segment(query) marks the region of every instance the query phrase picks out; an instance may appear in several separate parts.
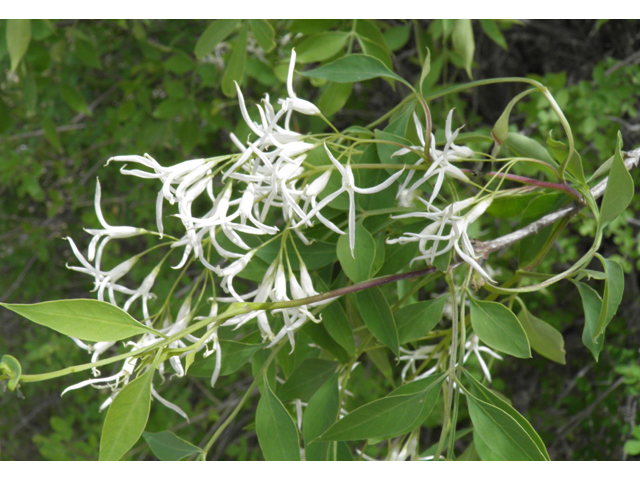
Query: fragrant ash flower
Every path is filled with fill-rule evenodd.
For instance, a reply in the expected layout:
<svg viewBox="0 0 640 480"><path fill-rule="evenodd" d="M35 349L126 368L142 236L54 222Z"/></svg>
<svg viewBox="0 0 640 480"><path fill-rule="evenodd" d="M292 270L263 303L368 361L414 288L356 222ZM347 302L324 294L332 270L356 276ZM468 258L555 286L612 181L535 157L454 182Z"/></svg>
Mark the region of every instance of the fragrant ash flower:
<svg viewBox="0 0 640 480"><path fill-rule="evenodd" d="M503 358L492 350L487 347L483 346L479 346L479 340L476 334L471 334L468 340L465 344L466 351L463 360L463 365L473 352L477 358L480 365L488 381L491 382L491 376L489 370L480 353L480 352L484 352L495 358L499 360L503 360Z"/></svg>
<svg viewBox="0 0 640 480"><path fill-rule="evenodd" d="M410 218L415 217L424 218L432 222L419 233L408 232L396 239L387 239L387 243L391 244L396 243L404 244L417 241L421 255L414 258L411 263L419 260L423 260L432 265L436 257L454 249L461 259L468 264L490 283L496 283L480 265L468 235L468 227L484 213L491 203L490 199L484 200L477 204L472 211L463 216L455 215L459 212L471 205L476 199L470 198L463 201L456 202L441 210L437 209L421 199L428 211L416 212L394 216L391 218ZM440 242L447 242L443 248L438 249Z"/></svg>
<svg viewBox="0 0 640 480"><path fill-rule="evenodd" d="M95 210L99 221L104 228L102 229L84 229L93 236L89 246L88 259L90 261L96 260L95 268L99 270L103 250L107 243L113 238L126 238L149 233L144 229L127 226L110 226L105 220L101 210L101 186L99 180L96 178L95 205ZM104 237L98 247L96 256L96 246L102 237Z"/></svg>
<svg viewBox="0 0 640 480"><path fill-rule="evenodd" d="M402 175L404 169L397 172L375 187L365 188L360 188L355 186L355 181L350 164L344 166L334 158L330 151L325 144L325 149L331 161L342 177L342 185L338 190L327 196L300 220L294 227L298 227L310 221L319 211L344 192L348 193L349 199L348 230L349 236L349 244L352 255L354 257L355 239L355 200L354 193L365 194L371 194L379 192L387 188Z"/></svg>
<svg viewBox="0 0 640 480"><path fill-rule="evenodd" d="M453 108L448 114L445 127L445 135L446 141L444 149L440 151L436 149L436 144L435 137L432 133L429 148L429 157L432 163L421 179L416 182L410 187L408 186L414 174L414 170L410 171L405 180L399 189L398 196L410 197L411 193L432 177L437 176L433 191L428 204L431 205L438 194L440 190L445 176L450 176L466 183L470 182L465 174L458 168L448 162L452 161L459 160L471 157L474 153L470 148L457 146L453 143L462 127L458 128L454 133L451 130ZM422 150L426 156L425 150L426 146L421 124L416 114L414 112L414 120L421 146L414 146L407 148L403 148L394 153L393 156L404 155L414 150ZM415 165L418 165L424 162L424 157L417 161Z"/></svg>

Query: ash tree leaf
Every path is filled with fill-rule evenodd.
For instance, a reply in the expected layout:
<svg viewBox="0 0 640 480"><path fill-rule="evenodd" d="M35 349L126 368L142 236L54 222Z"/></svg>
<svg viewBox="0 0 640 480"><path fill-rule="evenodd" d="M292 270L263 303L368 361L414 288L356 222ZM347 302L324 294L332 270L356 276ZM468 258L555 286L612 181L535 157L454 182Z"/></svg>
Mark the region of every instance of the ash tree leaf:
<svg viewBox="0 0 640 480"><path fill-rule="evenodd" d="M480 340L490 347L519 358L531 358L530 345L526 333L513 312L503 305L498 303L478 300L470 296L470 316L473 329Z"/></svg>
<svg viewBox="0 0 640 480"><path fill-rule="evenodd" d="M348 32L325 32L306 37L296 46L296 61L303 64L307 63L320 62L329 59L343 50L350 35Z"/></svg>
<svg viewBox="0 0 640 480"><path fill-rule="evenodd" d="M405 434L418 427L429 416L440 394L440 387L446 376L446 374L439 377L429 378L416 382L416 386L410 384L400 387L387 396L366 404L354 410L332 426L319 438L324 441L337 440L363 440L373 438L391 438Z"/></svg>
<svg viewBox="0 0 640 480"><path fill-rule="evenodd" d="M499 46L506 51L508 51L508 47L505 39L496 21L489 19L479 19L481 27L486 35L495 43Z"/></svg>
<svg viewBox="0 0 640 480"><path fill-rule="evenodd" d="M195 54L197 59L201 59L208 54L211 53L217 44L223 41L231 34L238 22L238 20L226 19L221 19L213 22L209 25L199 38L195 47Z"/></svg>
<svg viewBox="0 0 640 480"><path fill-rule="evenodd" d="M350 83L362 81L380 77L398 80L407 85L413 91L413 87L401 77L394 73L379 59L371 56L360 54L356 54L343 57L333 62L305 72L301 72L301 75L313 78L319 78L340 83Z"/></svg>
<svg viewBox="0 0 640 480"><path fill-rule="evenodd" d="M57 129L52 119L46 116L42 121L42 126L44 131L44 135L47 140L53 148L55 148L58 152L62 152L63 148L58 134Z"/></svg>
<svg viewBox="0 0 640 480"><path fill-rule="evenodd" d="M474 427L474 442L479 446L486 447L492 454L490 460L519 461L548 460L539 447L524 428L507 412L499 407L475 397L465 388L461 386L467 400L469 414ZM478 452L482 458L484 448L479 448Z"/></svg>
<svg viewBox="0 0 640 480"><path fill-rule="evenodd" d="M11 73L15 72L20 62L26 53L28 49L31 39L31 20L27 19L8 19L6 25L6 36L7 48L11 61Z"/></svg>
<svg viewBox="0 0 640 480"><path fill-rule="evenodd" d="M109 303L91 299L72 299L68 300L58 300L32 304L8 304L0 303L4 307L38 324L52 329L65 335L92 342L112 342L122 340L132 336L147 333L162 337L162 334L138 322L125 311Z"/></svg>
<svg viewBox="0 0 640 480"><path fill-rule="evenodd" d="M105 419L100 442L99 455L99 461L116 461L122 458L135 444L142 434L147 423L150 409L152 379L155 369L151 367L148 371L125 386L117 395L110 406Z"/></svg>
<svg viewBox="0 0 640 480"><path fill-rule="evenodd" d="M589 286L580 282L574 282L579 291L582 300L585 317L585 323L582 338L583 343L592 353L597 362L604 342L604 334L595 335L601 310L603 306L602 300L597 292Z"/></svg>
<svg viewBox="0 0 640 480"><path fill-rule="evenodd" d="M566 167L567 171L580 183L584 185L586 184L581 157L577 151L574 151ZM547 142L556 160L562 164L564 164L569 154L569 147L564 143L553 139L550 131L547 138Z"/></svg>
<svg viewBox="0 0 640 480"><path fill-rule="evenodd" d="M331 442L314 441L335 422L339 412L339 401L338 374L333 374L313 395L309 401L307 407L304 412L302 425L305 445L305 459L308 461L324 461L328 460Z"/></svg>
<svg viewBox="0 0 640 480"><path fill-rule="evenodd" d="M500 409L512 417L523 429L532 440L546 459L550 460L549 456L544 443L537 433L526 419L521 414L505 401L482 384L466 371L463 371L464 375L471 383L471 388L475 397L492 405Z"/></svg>
<svg viewBox="0 0 640 480"><path fill-rule="evenodd" d="M326 117L330 117L344 107L351 94L353 87L353 83L344 83L328 82L325 88L320 95L318 99L318 107Z"/></svg>
<svg viewBox="0 0 640 480"><path fill-rule="evenodd" d="M395 313L395 318L399 336L400 344L415 341L427 334L435 327L441 318L443 309L449 295L443 295L443 296L433 300L419 302L403 307Z"/></svg>
<svg viewBox="0 0 640 480"><path fill-rule="evenodd" d="M535 140L524 135L513 132L509 132L505 142L504 143L515 156L537 159L549 164L551 166L555 168L559 166L558 164L549 153L545 147Z"/></svg>
<svg viewBox="0 0 640 480"><path fill-rule="evenodd" d="M162 461L177 461L194 454L202 453L202 450L176 435L170 431L156 432L158 433L144 432L142 435L145 440L156 457Z"/></svg>
<svg viewBox="0 0 640 480"><path fill-rule="evenodd" d="M261 397L256 411L256 431L261 450L266 461L300 461L300 449L297 429L293 420L284 406L272 391L265 376Z"/></svg>
<svg viewBox="0 0 640 480"><path fill-rule="evenodd" d="M348 235L341 235L337 243L337 256L340 262L341 266L347 277L355 283L359 283L368 280L371 276L371 272L375 257L375 252L376 248L375 241L369 232L363 227L361 222L358 222L355 227L355 246L353 254L350 248Z"/></svg>
<svg viewBox="0 0 640 480"><path fill-rule="evenodd" d="M323 326L334 341L350 355L355 355L356 349L354 336L350 324L349 320L343 307L339 300L335 300L323 308L321 312L323 321L317 326ZM329 291L329 290L320 277L315 277L314 281L319 292L322 293Z"/></svg>
<svg viewBox="0 0 640 480"><path fill-rule="evenodd" d="M261 19L253 19L249 21L250 27L260 47L266 52L270 52L276 45L274 38L275 38L275 31L272 25L267 20Z"/></svg>
<svg viewBox="0 0 640 480"><path fill-rule="evenodd" d="M67 104L71 108L77 112L84 114L91 117L91 112L88 107L87 104L82 95L77 89L62 83L61 88L61 94L63 99Z"/></svg>
<svg viewBox="0 0 640 480"><path fill-rule="evenodd" d="M624 291L624 273L621 265L616 261L604 258L599 255L595 255L602 261L607 276L605 280L605 285L602 302L603 301L593 339L604 333L604 331L616 312L621 302Z"/></svg>
<svg viewBox="0 0 640 480"><path fill-rule="evenodd" d="M462 58L465 70L469 78L473 78L471 69L475 50L475 45L472 25L470 19L460 19L455 22L452 33L452 43L454 51Z"/></svg>
<svg viewBox="0 0 640 480"><path fill-rule="evenodd" d="M378 287L374 287L355 293L356 303L361 316L371 333L382 343L390 348L397 358L399 355L399 344L398 333L395 321L394 316L382 291Z"/></svg>
<svg viewBox="0 0 640 480"><path fill-rule="evenodd" d="M334 373L338 364L335 362L318 358L307 358L296 368L278 391L278 397L284 402L288 402L297 398L307 403L312 396Z"/></svg>
<svg viewBox="0 0 640 480"><path fill-rule="evenodd" d="M518 319L523 327L530 342L531 348L541 355L553 361L563 365L566 364L565 356L564 341L562 334L550 325L532 314L522 305L522 309L518 315Z"/></svg>
<svg viewBox="0 0 640 480"><path fill-rule="evenodd" d="M232 50L231 55L222 79L222 92L228 97L235 97L237 93L234 81L241 85L243 84L246 63L247 51L246 52L248 31L245 25L240 31Z"/></svg>
<svg viewBox="0 0 640 480"><path fill-rule="evenodd" d="M625 211L634 195L634 184L632 179L624 164L621 154L622 141L620 133L618 131L618 139L608 181L602 202L599 221L601 229Z"/></svg>

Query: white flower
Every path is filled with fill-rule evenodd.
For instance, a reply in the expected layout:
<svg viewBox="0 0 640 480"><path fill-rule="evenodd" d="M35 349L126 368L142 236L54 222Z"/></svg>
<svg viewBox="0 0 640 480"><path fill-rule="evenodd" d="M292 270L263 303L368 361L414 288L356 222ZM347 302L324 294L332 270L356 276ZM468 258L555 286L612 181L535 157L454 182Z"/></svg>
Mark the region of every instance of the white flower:
<svg viewBox="0 0 640 480"><path fill-rule="evenodd" d="M96 178L95 207L97 217L104 229L84 229L93 236L89 246L88 257L89 262L96 259L96 269L99 270L103 250L107 243L113 238L126 238L149 233L144 229L127 226L110 226L105 220L101 211L101 186L99 180ZM96 245L104 235L104 238L97 248L97 257L96 254Z"/></svg>
<svg viewBox="0 0 640 480"><path fill-rule="evenodd" d="M342 186L337 190L326 197L319 203L297 223L294 227L295 228L306 223L315 216L319 211L344 192L349 195L349 209L348 222L349 244L352 255L354 257L355 239L355 203L354 192L361 194L371 194L379 192L383 190L389 186L403 173L404 169L397 172L380 184L374 187L366 188L360 188L355 186L355 181L351 167L348 163L345 167L335 159L325 144L325 149L331 161L342 176Z"/></svg>
<svg viewBox="0 0 640 480"><path fill-rule="evenodd" d="M124 311L128 311L132 303L138 298L142 298L143 310L143 318L145 319L149 318L148 304L147 306L148 299L154 299L157 297L150 291L154 284L155 280L161 269L161 264L157 265L143 281L141 285L125 303L123 309Z"/></svg>
<svg viewBox="0 0 640 480"><path fill-rule="evenodd" d="M115 290L132 296L136 292L124 286L117 285L117 281L129 272L141 256L137 255L123 262L111 270L107 272L102 271L89 263L80 252L71 238L67 237L68 240L77 259L82 263L83 267L67 266L69 269L83 273L86 273L93 276L95 287L93 291L98 291L98 300L104 301L104 290L108 289L109 299L112 304L117 305L114 294Z"/></svg>
<svg viewBox="0 0 640 480"><path fill-rule="evenodd" d="M479 346L478 342L478 338L476 334L471 334L468 340L465 344L465 349L467 350L463 358L463 363L465 363L471 354L471 352L475 354L482 369L488 381L491 382L491 376L488 368L486 364L480 354L480 352L485 352L491 356L499 360L503 360L503 358L499 355L487 347L483 346Z"/></svg>
<svg viewBox="0 0 640 480"><path fill-rule="evenodd" d="M432 164L422 177L410 187L407 187L413 176L413 169L408 175L399 190L399 195L408 196L421 185L432 177L437 175L436 183L429 201L429 206L439 193L441 187L445 176L448 175L466 183L470 182L465 174L458 168L448 162L471 157L474 153L470 148L457 146L453 143L462 127L453 132L451 130L452 117L453 109L449 113L446 122L445 131L446 143L443 151L436 150L436 145L435 138L432 133L429 149L429 154ZM414 112L414 119L418 135L421 143L421 147L415 146L408 148L403 148L394 153L394 156L407 154L414 149L420 149L424 151L426 147L424 136L420 122L416 114ZM416 165L423 163L424 159L420 158Z"/></svg>
<svg viewBox="0 0 640 480"><path fill-rule="evenodd" d="M479 264L467 232L468 226L476 220L484 213L491 203L490 199L484 200L477 204L472 211L463 216L454 215L474 203L475 198L470 198L463 201L456 202L441 210L429 205L424 200L420 199L430 211L409 213L391 217L396 218L423 217L432 222L419 233L408 232L396 239L387 239L387 243L396 243L405 244L411 242L418 241L421 255L413 259L411 263L420 260L425 260L428 264L432 264L437 256L454 249L458 255L484 278L491 283L496 283ZM446 242L446 246L438 250L440 242ZM445 230L446 226L450 227L447 234ZM432 241L431 246L427 248L428 243Z"/></svg>
<svg viewBox="0 0 640 480"><path fill-rule="evenodd" d="M287 89L289 97L284 100L280 100L280 102L284 111L294 110L307 115L319 115L321 112L315 105L308 101L300 99L296 96L293 90L293 75L295 67L296 56L295 49L292 49L287 81Z"/></svg>

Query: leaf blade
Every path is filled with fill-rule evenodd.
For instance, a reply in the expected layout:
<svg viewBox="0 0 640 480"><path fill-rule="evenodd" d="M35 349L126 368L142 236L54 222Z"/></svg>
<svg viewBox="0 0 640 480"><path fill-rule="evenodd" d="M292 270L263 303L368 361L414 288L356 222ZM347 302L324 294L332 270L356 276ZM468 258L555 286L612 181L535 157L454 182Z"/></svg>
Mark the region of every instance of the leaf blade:
<svg viewBox="0 0 640 480"><path fill-rule="evenodd" d="M162 337L161 333L138 322L123 310L109 303L91 299L72 299L70 300L59 300L30 304L8 304L0 303L4 307L36 323L52 329L60 333L86 341L99 342L103 341L108 342L123 340L137 334L150 333L157 336Z"/></svg>
<svg viewBox="0 0 640 480"><path fill-rule="evenodd" d="M133 447L142 434L147 423L150 409L151 395L151 388L154 371L153 367L145 373L126 385L115 398L110 406L105 419L100 442L99 455L99 461L117 461Z"/></svg>

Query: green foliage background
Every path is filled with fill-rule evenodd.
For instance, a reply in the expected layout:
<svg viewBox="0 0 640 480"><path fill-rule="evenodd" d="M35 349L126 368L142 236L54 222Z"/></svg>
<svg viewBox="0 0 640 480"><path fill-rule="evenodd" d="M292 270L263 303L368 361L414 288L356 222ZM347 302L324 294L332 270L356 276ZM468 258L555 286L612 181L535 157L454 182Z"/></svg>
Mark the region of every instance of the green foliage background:
<svg viewBox="0 0 640 480"><path fill-rule="evenodd" d="M96 175L102 179L104 216L125 225L154 225L155 185L117 174L115 165L102 169L110 155L149 153L163 165L235 151L228 136L238 122L239 110L231 80L239 80L248 103L255 103L267 90L274 99L285 90L288 52L295 45L300 63L316 66L348 52L364 52L380 59L402 77L413 81L420 73L426 46L430 48L432 69L424 84L430 90L474 79L532 75L549 87L572 125L586 170L593 171L614 152L617 129L622 131L626 150L640 147L638 96L640 80L638 22L604 22L568 21L513 23L474 21L471 41L456 35L453 21L417 22L290 21L212 23L208 21L33 21L30 25L30 41L23 60L13 72L6 39L7 21L0 23L0 302L23 303L90 296L90 282L64 267L75 260L63 238L86 239L81 228L97 226L93 204ZM617 318L609 325L607 343L597 365L581 343L582 309L577 291L552 289L527 301L528 309L564 333L568 365L557 365L540 357L499 363L492 387L513 399L514 407L529 419L547 445L552 459L630 459L634 450L622 450L638 420L640 319L638 272L640 257L638 238L640 203L636 197L624 217L610 224L602 255L619 257L625 267L626 293ZM43 459L96 459L104 413L96 411L104 396L88 387L59 396L64 387L82 378L78 376L45 383L23 385L19 402L11 391L0 393L0 458L10 460ZM197 377L182 378L179 388L161 390L164 397L185 407L192 423L178 422L168 411L152 407L148 431L171 429L196 444L225 416L252 381L251 372L242 369L220 380L214 391ZM402 86L380 80L357 83L350 88L315 80L303 80L297 94L315 102L338 127L369 123L403 99ZM3 309L0 313L0 353L19 353L24 371L37 373L87 361L88 355L67 338L36 327ZM477 89L443 99L438 115L455 106L460 122L489 129L516 92L510 84ZM226 431L210 458L248 460L262 458L254 432L257 397ZM544 143L550 130L558 131L557 121L536 96L519 105L511 120ZM381 385L373 361L352 373L362 387L352 407L385 395L390 385ZM585 250L577 236L558 242L545 262L565 264ZM109 246L113 263L141 249L132 244L114 242ZM126 458L155 458L142 440ZM577 226L583 235L596 228L587 218ZM297 127L301 131L313 130L315 118ZM371 445L368 452L373 455L382 447ZM170 288L158 279L156 289ZM506 221L495 234L510 228Z"/></svg>

